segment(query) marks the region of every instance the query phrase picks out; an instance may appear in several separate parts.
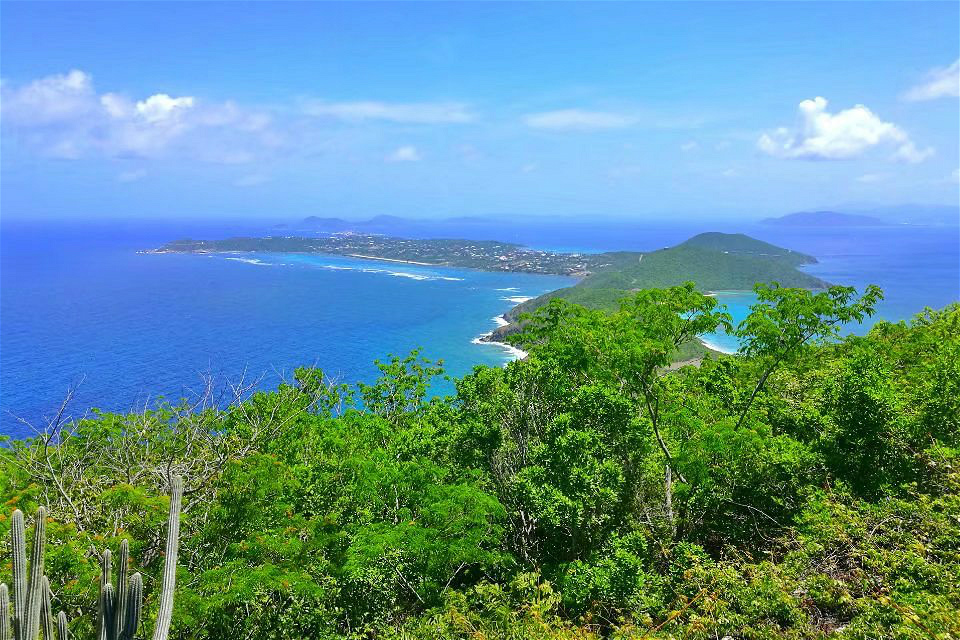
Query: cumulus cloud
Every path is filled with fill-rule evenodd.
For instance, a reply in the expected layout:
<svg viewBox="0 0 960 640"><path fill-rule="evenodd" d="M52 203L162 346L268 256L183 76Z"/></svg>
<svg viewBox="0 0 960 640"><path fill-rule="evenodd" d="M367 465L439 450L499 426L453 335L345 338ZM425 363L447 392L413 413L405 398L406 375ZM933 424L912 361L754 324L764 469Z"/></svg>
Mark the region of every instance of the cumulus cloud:
<svg viewBox="0 0 960 640"><path fill-rule="evenodd" d="M50 156L73 159L98 154L114 157L155 157L180 144L192 157L201 157L213 147L267 144L269 117L264 114L244 110L231 103L204 103L192 96L174 96L159 92L138 101L118 93L96 93L91 75L77 69L67 73L48 76L18 87L3 83L0 110L4 130L12 133L29 145ZM187 131L198 135L187 136Z"/></svg>
<svg viewBox="0 0 960 640"><path fill-rule="evenodd" d="M960 97L960 58L946 68L934 68L926 74L924 82L909 89L902 97L907 101L923 101L946 97Z"/></svg>
<svg viewBox="0 0 960 640"><path fill-rule="evenodd" d="M912 163L920 162L934 153L932 148L919 149L904 131L892 123L884 122L864 105L859 105L834 113L827 112L827 100L821 97L802 101L799 106L799 127L793 130L783 127L762 135L757 142L758 148L768 154L776 157L821 160L845 159L857 157L874 147L885 146L894 149L892 158Z"/></svg>
<svg viewBox="0 0 960 640"><path fill-rule="evenodd" d="M4 83L1 108L4 120L10 120L31 126L46 126L72 121L87 115L96 107L95 98L90 75L78 70L74 70L67 73L48 76L34 81L16 90L9 90Z"/></svg>
<svg viewBox="0 0 960 640"><path fill-rule="evenodd" d="M592 111L577 109L565 109L529 114L524 117L525 124L533 128L567 130L590 130L624 128L637 123L638 119L634 116L612 112Z"/></svg>
<svg viewBox="0 0 960 640"><path fill-rule="evenodd" d="M397 148L386 157L387 162L413 162L420 161L422 158L416 147L408 145Z"/></svg>
<svg viewBox="0 0 960 640"><path fill-rule="evenodd" d="M339 102L309 101L304 108L304 112L308 115L319 117L332 117L341 120L359 122L370 120L376 120L400 123L423 124L453 124L473 122L477 117L464 103L450 102L393 103L373 101Z"/></svg>

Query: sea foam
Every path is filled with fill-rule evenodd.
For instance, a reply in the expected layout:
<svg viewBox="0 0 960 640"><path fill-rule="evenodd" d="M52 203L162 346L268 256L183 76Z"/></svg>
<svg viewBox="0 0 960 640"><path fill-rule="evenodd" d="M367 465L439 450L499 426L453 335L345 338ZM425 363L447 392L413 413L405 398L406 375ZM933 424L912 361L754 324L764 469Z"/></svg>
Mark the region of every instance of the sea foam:
<svg viewBox="0 0 960 640"><path fill-rule="evenodd" d="M234 261L260 266L274 266L274 264L272 263L265 262L255 258L248 258L228 257L224 259L227 260Z"/></svg>

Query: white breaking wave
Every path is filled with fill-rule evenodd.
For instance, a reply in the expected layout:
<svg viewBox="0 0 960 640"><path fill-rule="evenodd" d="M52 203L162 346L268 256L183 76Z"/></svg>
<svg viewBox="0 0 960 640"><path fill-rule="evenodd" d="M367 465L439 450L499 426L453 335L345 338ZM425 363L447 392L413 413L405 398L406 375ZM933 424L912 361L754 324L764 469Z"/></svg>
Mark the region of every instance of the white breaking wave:
<svg viewBox="0 0 960 640"><path fill-rule="evenodd" d="M234 261L241 262L254 265L263 266L274 266L274 264L272 263L265 262L255 258L246 258L228 257L224 259Z"/></svg>
<svg viewBox="0 0 960 640"><path fill-rule="evenodd" d="M493 346L502 349L513 360L525 358L529 353L512 345L501 342L485 340L491 336L493 332L488 332L471 339L472 344ZM497 316L491 319L500 327L510 324L501 316Z"/></svg>
<svg viewBox="0 0 960 640"><path fill-rule="evenodd" d="M532 296L507 296L500 299L503 300L513 302L518 304L523 303L532 299Z"/></svg>
<svg viewBox="0 0 960 640"><path fill-rule="evenodd" d="M505 351L507 355L512 356L512 359L521 359L526 357L528 353L521 349L509 344L500 342L483 340L490 335L490 333L486 333L471 340L471 344L486 345L497 347Z"/></svg>
<svg viewBox="0 0 960 640"><path fill-rule="evenodd" d="M498 291L511 292L515 292L519 291L519 288L515 287L506 287L504 288L498 288L494 290Z"/></svg>
<svg viewBox="0 0 960 640"><path fill-rule="evenodd" d="M448 281L462 281L463 278L452 277L448 276L436 276L386 269L363 267L355 267L328 264L319 266L324 269L346 271L356 271L366 273L384 274L396 277L403 277L419 281L435 281L439 280Z"/></svg>

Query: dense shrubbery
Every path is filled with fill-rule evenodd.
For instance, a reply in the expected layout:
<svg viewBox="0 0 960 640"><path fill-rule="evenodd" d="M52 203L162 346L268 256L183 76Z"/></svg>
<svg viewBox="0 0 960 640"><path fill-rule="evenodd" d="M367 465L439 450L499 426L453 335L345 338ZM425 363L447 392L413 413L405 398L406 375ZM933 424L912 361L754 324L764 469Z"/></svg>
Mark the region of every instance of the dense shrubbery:
<svg viewBox="0 0 960 640"><path fill-rule="evenodd" d="M557 302L539 310L518 339L532 355L501 369L481 368L459 381L453 398L428 398L427 385L440 368L416 355L383 363L380 381L354 388L329 385L319 371L305 370L274 392L258 392L224 410L212 406L168 406L131 415L102 414L69 426L71 431L12 444L0 453L0 536L6 538L12 509L50 508L48 567L60 609L89 611L95 604L99 560L89 549L128 540L144 571L150 604L162 564L165 477L175 471L187 481L173 635L180 638L632 638L655 637L816 638L842 632L842 638L955 638L960 630L960 308L926 312L909 324L879 324L865 337L834 338L839 325L869 315L879 292L870 289L860 298L842 287L816 295L800 290L761 287L755 312L738 328L746 353L671 371L671 353L691 336L729 323L729 318L690 286L638 292L613 315Z"/></svg>

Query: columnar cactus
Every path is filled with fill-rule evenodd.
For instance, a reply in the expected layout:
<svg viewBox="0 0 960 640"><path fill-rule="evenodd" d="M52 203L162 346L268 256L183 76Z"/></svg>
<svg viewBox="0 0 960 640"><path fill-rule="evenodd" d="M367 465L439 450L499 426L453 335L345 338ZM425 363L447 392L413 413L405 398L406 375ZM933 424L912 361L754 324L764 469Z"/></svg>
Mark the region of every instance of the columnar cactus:
<svg viewBox="0 0 960 640"><path fill-rule="evenodd" d="M41 606L41 620L43 631L43 635L45 639L53 640L55 638L54 633L54 621L51 602L52 597L52 593L47 576L43 575L41 582L42 601Z"/></svg>
<svg viewBox="0 0 960 640"><path fill-rule="evenodd" d="M183 492L183 485L181 477L173 477L171 484L171 492L168 521L168 532L165 553L165 557L160 604L153 640L167 640L173 609L173 598L175 586L181 501Z"/></svg>
<svg viewBox="0 0 960 640"><path fill-rule="evenodd" d="M6 584L0 583L0 640L39 640L42 627L44 640L69 640L68 619L62 610L54 619L51 605L52 593L44 569L46 509L40 506L36 516L34 536L29 565L27 564L25 526L23 512L14 510L11 526L13 589L12 616L9 590ZM136 572L128 580L129 544L125 539L121 542L117 589L112 584L112 555L108 549L101 554L101 573L96 626L96 640L134 640L140 623L143 603L143 578ZM178 546L180 513L183 485L180 477L173 477L172 483L165 558L159 609L153 640L167 640L172 616Z"/></svg>
<svg viewBox="0 0 960 640"><path fill-rule="evenodd" d="M0 640L11 640L12 634L10 623L9 610L10 606L8 588L6 584L0 584Z"/></svg>
<svg viewBox="0 0 960 640"><path fill-rule="evenodd" d="M26 552L24 515L20 510L14 510L11 526L13 590L14 590L13 631L18 640L26 637L22 620L26 607L27 580L26 575Z"/></svg>

